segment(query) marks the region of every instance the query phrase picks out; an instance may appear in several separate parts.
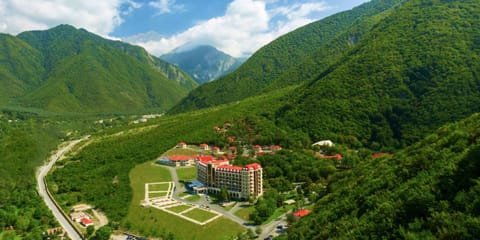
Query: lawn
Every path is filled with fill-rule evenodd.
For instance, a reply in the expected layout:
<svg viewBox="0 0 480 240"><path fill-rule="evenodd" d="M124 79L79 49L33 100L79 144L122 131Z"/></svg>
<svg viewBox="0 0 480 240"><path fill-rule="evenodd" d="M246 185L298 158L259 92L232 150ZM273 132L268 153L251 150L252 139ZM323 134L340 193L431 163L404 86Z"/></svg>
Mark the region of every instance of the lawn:
<svg viewBox="0 0 480 240"><path fill-rule="evenodd" d="M178 168L176 169L179 180L187 181L191 181L196 179L196 171L197 171L196 167L186 167L182 168Z"/></svg>
<svg viewBox="0 0 480 240"><path fill-rule="evenodd" d="M177 205L179 206L169 207L171 208L166 208L167 210L178 213L182 212L188 209L192 208L192 206L186 205Z"/></svg>
<svg viewBox="0 0 480 240"><path fill-rule="evenodd" d="M151 191L167 191L169 187L169 184L168 183L164 183L162 184L149 184L148 188L150 192Z"/></svg>
<svg viewBox="0 0 480 240"><path fill-rule="evenodd" d="M281 207L276 209L272 216L271 216L264 222L261 224L267 224L281 216L283 214L291 210L296 206L294 205L286 205L288 206Z"/></svg>
<svg viewBox="0 0 480 240"><path fill-rule="evenodd" d="M187 201L194 202L200 200L200 196L198 195L193 195L191 196L186 198Z"/></svg>
<svg viewBox="0 0 480 240"><path fill-rule="evenodd" d="M182 215L186 216L195 220L202 222L206 221L216 216L217 214L204 210L197 208L182 214Z"/></svg>
<svg viewBox="0 0 480 240"><path fill-rule="evenodd" d="M155 193L149 192L149 198L150 198L166 197L167 196L167 192L153 192Z"/></svg>
<svg viewBox="0 0 480 240"><path fill-rule="evenodd" d="M185 240L196 239L201 240L230 239L235 236L240 232L246 230L244 227L226 218L222 217L208 224L202 226L157 209L151 208L142 208L140 204L145 195L145 183L171 181L171 178L168 169L157 165L151 162L147 162L136 166L129 174L133 191L133 198L129 208L129 212L127 216L122 222L122 226L127 226L130 232L137 233L143 236L152 237L159 237L162 232L171 233L175 234L175 239L187 239Z"/></svg>
<svg viewBox="0 0 480 240"><path fill-rule="evenodd" d="M249 216L254 210L254 206L244 206L246 207L242 207L233 214L241 218L246 221L249 221Z"/></svg>

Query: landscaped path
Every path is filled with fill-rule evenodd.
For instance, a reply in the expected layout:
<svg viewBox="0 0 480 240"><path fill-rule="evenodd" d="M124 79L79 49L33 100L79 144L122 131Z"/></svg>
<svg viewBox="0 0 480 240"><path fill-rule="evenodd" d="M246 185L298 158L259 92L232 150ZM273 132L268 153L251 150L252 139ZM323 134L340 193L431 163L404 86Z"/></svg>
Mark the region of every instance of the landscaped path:
<svg viewBox="0 0 480 240"><path fill-rule="evenodd" d="M58 150L55 154L51 156L48 162L44 166L40 167L37 173L37 185L39 194L43 199L48 208L51 210L54 216L68 235L72 240L80 240L83 238L76 231L75 229L62 213L60 209L54 204L54 201L47 192L45 180L45 177L57 160L61 159L62 157L76 145L81 142L89 138L89 136L86 136L81 139L75 140L60 148Z"/></svg>
<svg viewBox="0 0 480 240"><path fill-rule="evenodd" d="M240 224L241 225L246 226L252 229L252 230L256 230L254 226L249 226L248 222L235 215L231 212L226 210L222 207L216 204L211 204L207 199L206 201L205 196L202 196L200 200L199 201L201 202L196 204L202 206L203 205L207 206L211 209L222 214L224 216ZM173 198L174 199L180 202L182 202L188 204L192 204L192 203L186 200L179 197L179 194L184 192L186 191L183 185L180 184L178 176L176 170L176 168L167 166L162 166L166 168L170 171L170 172L172 180L175 184L176 188L174 189Z"/></svg>

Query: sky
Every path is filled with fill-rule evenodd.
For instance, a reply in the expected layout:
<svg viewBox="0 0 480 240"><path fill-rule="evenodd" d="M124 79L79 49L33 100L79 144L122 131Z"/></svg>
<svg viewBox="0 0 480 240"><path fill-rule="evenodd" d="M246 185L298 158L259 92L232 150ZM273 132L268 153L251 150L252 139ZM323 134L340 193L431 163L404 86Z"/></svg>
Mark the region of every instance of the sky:
<svg viewBox="0 0 480 240"><path fill-rule="evenodd" d="M62 24L69 24L78 28L82 28L107 38L121 40L144 47L152 54L158 56L176 49L185 49L199 45L211 45L235 57L248 57L260 48L282 35L307 24L316 21L340 11L348 10L369 0L216 0L0 0L0 32L16 35L21 32L32 30L44 30Z"/></svg>

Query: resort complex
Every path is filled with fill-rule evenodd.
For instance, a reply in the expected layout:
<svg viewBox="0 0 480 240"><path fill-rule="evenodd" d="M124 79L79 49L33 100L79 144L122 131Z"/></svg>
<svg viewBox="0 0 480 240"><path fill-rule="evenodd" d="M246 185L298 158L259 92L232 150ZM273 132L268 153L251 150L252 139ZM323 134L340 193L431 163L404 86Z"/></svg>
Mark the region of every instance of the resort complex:
<svg viewBox="0 0 480 240"><path fill-rule="evenodd" d="M250 164L243 166L236 166L230 165L228 159L217 160L210 156L198 157L197 168L197 180L204 186L196 187L196 189L201 191L203 189L209 192L218 193L220 192L222 188L226 189L231 197L239 199L243 199L256 198L262 195L263 191L262 183L262 168L260 164L256 163Z"/></svg>

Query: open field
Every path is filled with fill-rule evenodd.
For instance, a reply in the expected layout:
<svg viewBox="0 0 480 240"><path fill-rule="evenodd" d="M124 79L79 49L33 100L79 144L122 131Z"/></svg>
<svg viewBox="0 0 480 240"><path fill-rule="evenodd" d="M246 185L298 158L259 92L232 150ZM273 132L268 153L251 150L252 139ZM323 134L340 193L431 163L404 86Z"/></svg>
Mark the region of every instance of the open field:
<svg viewBox="0 0 480 240"><path fill-rule="evenodd" d="M187 181L191 181L196 179L196 167L185 167L181 168L178 168L176 169L179 180Z"/></svg>
<svg viewBox="0 0 480 240"><path fill-rule="evenodd" d="M205 225L199 225L154 208L142 208L140 204L145 195L145 183L172 181L168 169L157 165L151 162L147 162L136 166L135 168L131 170L129 175L133 192L133 199L129 207L129 211L127 216L122 222L122 226L128 226L131 230L145 236L159 237L163 233L171 232L175 235L175 239L196 239L200 240L219 239L230 239L238 233L245 230L245 228L234 222L223 217L218 218L212 222Z"/></svg>
<svg viewBox="0 0 480 240"><path fill-rule="evenodd" d="M188 209L192 208L192 206L184 205L177 205L179 206L169 207L171 208L166 208L167 210L178 213L182 212Z"/></svg>
<svg viewBox="0 0 480 240"><path fill-rule="evenodd" d="M185 216L191 218L200 222L203 222L208 220L216 216L216 214L197 208L183 214L181 214Z"/></svg>
<svg viewBox="0 0 480 240"><path fill-rule="evenodd" d="M165 196L167 196L167 192L149 192L149 198L167 197Z"/></svg>
<svg viewBox="0 0 480 240"><path fill-rule="evenodd" d="M167 191L169 188L169 184L149 184L149 191Z"/></svg>

